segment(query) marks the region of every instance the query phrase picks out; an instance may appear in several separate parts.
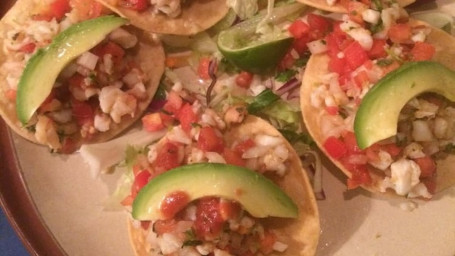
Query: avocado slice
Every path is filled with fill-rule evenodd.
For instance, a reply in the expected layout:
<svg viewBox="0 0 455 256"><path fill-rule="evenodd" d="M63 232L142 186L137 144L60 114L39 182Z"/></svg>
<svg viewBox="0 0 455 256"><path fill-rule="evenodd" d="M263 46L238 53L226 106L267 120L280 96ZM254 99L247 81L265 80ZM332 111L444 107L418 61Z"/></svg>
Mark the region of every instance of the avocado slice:
<svg viewBox="0 0 455 256"><path fill-rule="evenodd" d="M38 50L28 61L18 84L16 104L16 112L19 120L23 125L27 124L35 112L50 93L55 82L59 74L67 64L80 55L94 47L105 38L108 33L128 22L126 19L119 17L110 15L88 20L71 26L59 34L53 39L52 43L45 48Z"/></svg>
<svg viewBox="0 0 455 256"><path fill-rule="evenodd" d="M422 93L427 92L431 92L439 94L451 101L455 101L455 72L439 63L431 61L423 61L419 62L410 62L393 71L380 80L363 98L355 117L354 125L354 129L358 145L362 150L377 142L392 136L396 134L399 114L402 109L408 101Z"/></svg>
<svg viewBox="0 0 455 256"><path fill-rule="evenodd" d="M133 203L132 210L132 215L134 219L141 220L155 220L164 218L160 211L160 205L162 201L166 196L175 191L182 191L188 194L191 201L207 196L215 196L237 201L253 216L260 218L269 216L291 218L296 218L298 215L298 208L291 198L284 193L279 187L270 180L258 173L245 168L231 165L215 163L199 163L183 166L170 170L152 179L145 187L140 190Z"/></svg>

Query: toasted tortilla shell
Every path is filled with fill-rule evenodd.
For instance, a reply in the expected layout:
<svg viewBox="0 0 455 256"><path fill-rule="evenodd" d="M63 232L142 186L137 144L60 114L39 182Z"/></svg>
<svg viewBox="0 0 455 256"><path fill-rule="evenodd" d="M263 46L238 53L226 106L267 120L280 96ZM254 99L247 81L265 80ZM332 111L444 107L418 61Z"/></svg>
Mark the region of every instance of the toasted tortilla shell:
<svg viewBox="0 0 455 256"><path fill-rule="evenodd" d="M300 2L315 8L331 12L340 13L347 13L348 11L341 3L340 5L340 0L339 0L333 5L329 5L326 0L297 0ZM397 0L397 1L401 7L404 7L411 4L415 2L415 0Z"/></svg>
<svg viewBox="0 0 455 256"><path fill-rule="evenodd" d="M149 105L159 85L160 78L164 72L164 63L165 57L163 48L160 42L154 38L152 34L139 30L131 26L126 26L125 28L130 32L135 34L138 38L138 43L133 49L129 49L128 52L133 54L133 58L140 66L146 77L146 98L138 103L138 109L137 113L134 117L128 116L124 116L119 124L112 123L110 130L106 132L101 132L97 134L89 141L83 141L78 132L73 138L78 146L87 143L94 143L106 141L116 136L134 123L139 118ZM0 115L14 132L34 143L40 144L36 139L33 132L25 128L17 118L16 114L15 103L8 100L5 96L6 91L8 87L6 80L7 73L0 71ZM33 8L37 6L37 0L19 0L2 19L0 22L0 49L3 49L3 36L11 27L14 22L23 22L32 12ZM6 61L5 53L1 50L0 55L0 66Z"/></svg>
<svg viewBox="0 0 455 256"><path fill-rule="evenodd" d="M283 256L306 256L315 255L320 235L320 228L319 213L313 191L307 175L301 164L300 158L292 147L272 125L262 119L250 115L243 123L230 129L224 136L233 139L228 141L234 141L257 134L265 134L282 137L290 153L290 167L284 178L270 178L290 196L297 205L299 210L299 217L296 219L268 218L263 220L264 225L273 229L278 232L282 236L288 238L282 242L288 245L287 250L283 253L277 254ZM147 232L140 228L135 227L129 219L128 226L131 242L136 255L141 256L147 255L148 245L146 238Z"/></svg>
<svg viewBox="0 0 455 256"><path fill-rule="evenodd" d="M96 0L98 1L118 14L129 19L132 24L146 31L162 34L187 35L192 35L205 30L216 24L219 21L226 15L229 9L226 3L226 0L191 0L187 1L183 4L181 14L177 17L173 18L161 13L154 13L149 10L142 12L138 12L127 8L116 6L117 0Z"/></svg>
<svg viewBox="0 0 455 256"><path fill-rule="evenodd" d="M323 145L325 137L320 128L320 120L319 116L320 110L315 108L311 104L311 93L321 82L321 77L329 73L328 69L329 57L325 54L312 55L308 62L303 76L301 90L301 97L300 101L303 118L307 129L310 134L319 147L332 162L349 178L352 176L351 172L347 169L338 161L330 157ZM425 41L435 46L436 51L433 60L437 61L454 70L455 70L455 38L443 31L437 28L431 27L431 32ZM450 154L447 158L437 161L436 192L442 191L455 184L455 170L452 169L455 164L455 156ZM368 190L375 193L380 193L380 185L385 176L380 172L370 172L372 179L372 185L362 186ZM414 20L410 22L412 26L423 25L430 27L428 24ZM394 196L398 194L389 189L385 194Z"/></svg>

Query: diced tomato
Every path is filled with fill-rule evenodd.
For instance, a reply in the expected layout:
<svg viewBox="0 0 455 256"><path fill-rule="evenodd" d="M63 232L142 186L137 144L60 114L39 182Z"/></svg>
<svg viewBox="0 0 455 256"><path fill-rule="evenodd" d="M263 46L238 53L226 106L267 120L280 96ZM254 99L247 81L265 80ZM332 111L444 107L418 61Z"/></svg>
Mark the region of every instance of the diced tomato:
<svg viewBox="0 0 455 256"><path fill-rule="evenodd" d="M308 34L310 30L310 26L302 20L299 19L295 21L288 27L288 30L293 37L298 39L308 35Z"/></svg>
<svg viewBox="0 0 455 256"><path fill-rule="evenodd" d="M350 73L351 70L349 66L346 62L346 58L339 58L336 56L329 58L329 62L328 67L329 71L338 73L339 75L343 75L349 73Z"/></svg>
<svg viewBox="0 0 455 256"><path fill-rule="evenodd" d="M178 93L173 90L171 90L168 95L167 98L167 100L162 109L169 113L173 114L177 114L183 105L183 100Z"/></svg>
<svg viewBox="0 0 455 256"><path fill-rule="evenodd" d="M249 149L255 146L257 144L251 139L246 139L236 145L234 149L235 151L240 153L242 154L246 152Z"/></svg>
<svg viewBox="0 0 455 256"><path fill-rule="evenodd" d="M132 168L134 176L136 176L139 172L143 171L143 167L139 164L134 164Z"/></svg>
<svg viewBox="0 0 455 256"><path fill-rule="evenodd" d="M260 242L260 251L265 254L268 254L272 252L273 250L273 246L275 243L277 239L275 234L271 232L265 232L263 237Z"/></svg>
<svg viewBox="0 0 455 256"><path fill-rule="evenodd" d="M202 239L207 238L213 238L217 236L222 230L224 221L222 216L220 212L220 202L219 198L210 197L206 197L198 200L196 204L196 219L194 225L194 229L197 237Z"/></svg>
<svg viewBox="0 0 455 256"><path fill-rule="evenodd" d="M144 230L148 230L151 223L151 221L141 221L140 224L141 224L141 228Z"/></svg>
<svg viewBox="0 0 455 256"><path fill-rule="evenodd" d="M249 88L252 82L253 78L253 74L249 72L243 71L236 76L236 84L240 87L247 89Z"/></svg>
<svg viewBox="0 0 455 256"><path fill-rule="evenodd" d="M354 82L356 86L362 89L365 86L369 84L369 79L368 75L366 71L363 70L359 72L353 77Z"/></svg>
<svg viewBox="0 0 455 256"><path fill-rule="evenodd" d="M322 35L329 31L330 27L330 23L329 20L322 16L314 13L309 13L307 17L309 27L313 30L321 31ZM320 38L316 38L314 39L318 39Z"/></svg>
<svg viewBox="0 0 455 256"><path fill-rule="evenodd" d="M29 43L27 44L26 44L20 48L20 51L26 53L33 53L36 47L36 44L34 43Z"/></svg>
<svg viewBox="0 0 455 256"><path fill-rule="evenodd" d="M296 38L293 40L292 49L294 49L294 50L301 55L305 54L308 50L308 45L307 45L310 40L310 38L306 36L300 38ZM292 67L295 61L291 55L289 56L292 57L291 64L288 68Z"/></svg>
<svg viewBox="0 0 455 256"><path fill-rule="evenodd" d="M76 141L70 137L65 137L63 140L62 144L62 148L60 150L61 153L65 154L69 154L73 153L78 149L78 145Z"/></svg>
<svg viewBox="0 0 455 256"><path fill-rule="evenodd" d="M284 70L292 68L294 64L296 61L292 55L290 51L288 51L280 62L279 66L278 67L279 70Z"/></svg>
<svg viewBox="0 0 455 256"><path fill-rule="evenodd" d="M127 206L131 206L133 204L134 198L130 195L129 195L123 199L120 203L122 204L120 205Z"/></svg>
<svg viewBox="0 0 455 256"><path fill-rule="evenodd" d="M349 19L357 23L358 24L362 25L364 24L364 20L363 19L362 14L368 7L368 6L361 2L353 1L349 1L348 4L348 13Z"/></svg>
<svg viewBox="0 0 455 256"><path fill-rule="evenodd" d="M370 58L375 59L383 58L387 56L387 52L385 51L386 41L385 39L373 39L373 42L372 47L367 53Z"/></svg>
<svg viewBox="0 0 455 256"><path fill-rule="evenodd" d="M345 145L348 152L351 153L359 153L363 152L359 147L357 143L356 137L354 133L349 131L347 131L347 132L343 134L343 141Z"/></svg>
<svg viewBox="0 0 455 256"><path fill-rule="evenodd" d="M339 107L337 106L326 106L325 108L326 112L330 115L337 115L339 111Z"/></svg>
<svg viewBox="0 0 455 256"><path fill-rule="evenodd" d="M246 164L246 162L242 157L242 155L238 152L228 148L225 148L222 155L223 155L223 157L226 161L227 165L228 164L239 166L243 166L243 168Z"/></svg>
<svg viewBox="0 0 455 256"><path fill-rule="evenodd" d="M200 131L197 143L197 147L201 150L205 152L216 152L220 153L223 152L224 148L224 143L223 138L218 136L215 129L209 126L205 126L207 127L202 127Z"/></svg>
<svg viewBox="0 0 455 256"><path fill-rule="evenodd" d="M411 26L407 23L398 23L391 26L388 31L388 36L392 42L397 43L404 43L411 39Z"/></svg>
<svg viewBox="0 0 455 256"><path fill-rule="evenodd" d="M430 194L435 194L437 186L436 182L436 178L434 177L427 177L429 178L425 178L421 179L421 182L425 185L427 189Z"/></svg>
<svg viewBox="0 0 455 256"><path fill-rule="evenodd" d="M174 217L180 210L184 209L186 205L190 202L190 196L186 193L182 191L175 191L165 196L166 197L161 201L160 206L160 210L162 214L165 219L170 219Z"/></svg>
<svg viewBox="0 0 455 256"><path fill-rule="evenodd" d="M157 131L164 129L165 127L163 120L161 118L161 113L152 113L144 116L141 119L143 127L145 130L150 132Z"/></svg>
<svg viewBox="0 0 455 256"><path fill-rule="evenodd" d="M330 157L337 159L339 159L344 156L347 152L347 148L344 142L338 138L334 137L335 136L331 136L326 139L326 140L323 145L323 148L326 150Z"/></svg>
<svg viewBox="0 0 455 256"><path fill-rule="evenodd" d="M78 18L79 16L81 20L86 20L95 18L100 16L107 12L107 10L103 5L96 1L90 0L71 0L71 3L73 7L77 12Z"/></svg>
<svg viewBox="0 0 455 256"><path fill-rule="evenodd" d="M362 165L358 165L353 168L354 169L349 169L352 175L347 181L347 185L348 189L352 189L356 188L361 185L366 185L371 184L372 180L370 174L367 169L366 166Z"/></svg>
<svg viewBox="0 0 455 256"><path fill-rule="evenodd" d="M34 21L35 20L43 20L50 21L55 18L58 22L59 21L65 16L65 14L72 10L69 1L70 0L55 0L47 6L45 7L48 8L42 11L38 14L33 16Z"/></svg>
<svg viewBox="0 0 455 256"><path fill-rule="evenodd" d="M432 177L436 172L436 164L434 160L429 156L424 156L426 157L423 157L415 159L413 160L419 165L421 172L420 177L426 178L428 177Z"/></svg>
<svg viewBox="0 0 455 256"><path fill-rule="evenodd" d="M189 64L188 61L188 56L184 55L182 56L167 56L165 62L166 66L170 68L176 68L186 66Z"/></svg>
<svg viewBox="0 0 455 256"><path fill-rule="evenodd" d="M334 25L334 29L331 33L326 36L326 41L328 49L328 55L333 58L335 56L347 46L352 42L352 39L348 38L347 34L343 31L340 28L339 24L341 23L337 22Z"/></svg>
<svg viewBox="0 0 455 256"><path fill-rule="evenodd" d="M141 170L136 176L135 174L134 182L131 188L131 194L134 199L138 193L149 181L151 177L151 173L150 172L146 170Z"/></svg>
<svg viewBox="0 0 455 256"><path fill-rule="evenodd" d="M178 113L177 116L177 118L180 122L182 129L187 133L189 133L191 131L192 125L193 124L197 122L197 117L195 113L192 108L192 107L189 103L185 103Z"/></svg>
<svg viewBox="0 0 455 256"><path fill-rule="evenodd" d="M149 6L149 1L147 0L124 0L120 2L121 4L121 6L134 10L138 12L142 12L146 10Z"/></svg>
<svg viewBox="0 0 455 256"><path fill-rule="evenodd" d="M202 79L206 80L210 79L210 77L209 68L211 59L208 57L204 57L200 59L198 67L198 76Z"/></svg>
<svg viewBox="0 0 455 256"><path fill-rule="evenodd" d="M411 51L412 59L414 61L418 61L431 60L435 53L435 47L432 45L428 43L422 42L416 42L414 46Z"/></svg>
<svg viewBox="0 0 455 256"><path fill-rule="evenodd" d="M178 146L170 142L166 142L162 147L158 149L157 156L155 160L154 165L155 169L153 175L157 175L166 171L177 167L180 166L179 150Z"/></svg>
<svg viewBox="0 0 455 256"><path fill-rule="evenodd" d="M389 153L392 157L396 157L397 156L401 153L402 149L402 147L400 147L394 143L390 143L388 144L383 144L382 147L385 151Z"/></svg>
<svg viewBox="0 0 455 256"><path fill-rule="evenodd" d="M234 219L238 217L241 211L241 206L237 202L229 200L220 200L220 206L219 204L220 209L220 211L219 209L222 219L225 220Z"/></svg>
<svg viewBox="0 0 455 256"><path fill-rule="evenodd" d="M112 61L113 61L115 65L119 65L122 61L125 54L125 50L119 45L111 41L106 42L108 43L104 43L100 44L93 49L92 52L99 57L102 58L109 53L112 57Z"/></svg>
<svg viewBox="0 0 455 256"><path fill-rule="evenodd" d="M8 89L5 93L6 98L10 100L11 101L15 101L17 96L17 90L12 89Z"/></svg>
<svg viewBox="0 0 455 256"><path fill-rule="evenodd" d="M169 233L175 230L177 226L177 223L175 219L170 219L166 220L158 220L154 222L153 229L156 234L161 235L165 233Z"/></svg>
<svg viewBox="0 0 455 256"><path fill-rule="evenodd" d="M357 41L353 41L343 50L344 56L346 60L346 62L352 70L354 70L361 66L364 63L369 59L367 53Z"/></svg>
<svg viewBox="0 0 455 256"><path fill-rule="evenodd" d="M76 100L76 99L72 98L71 102L72 110L72 114L74 118L75 118L78 125L82 126L86 124L91 124L95 121L94 120L95 113L93 108L89 103Z"/></svg>

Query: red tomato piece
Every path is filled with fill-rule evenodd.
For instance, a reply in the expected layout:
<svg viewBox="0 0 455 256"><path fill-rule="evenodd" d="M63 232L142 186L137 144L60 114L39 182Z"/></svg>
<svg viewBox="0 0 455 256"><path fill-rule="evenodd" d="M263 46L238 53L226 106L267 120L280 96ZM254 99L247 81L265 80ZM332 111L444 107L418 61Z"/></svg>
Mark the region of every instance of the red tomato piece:
<svg viewBox="0 0 455 256"><path fill-rule="evenodd" d="M271 232L266 232L265 231L264 236L260 241L260 251L266 255L271 253L272 251L273 253L273 246L275 243L277 239L275 234Z"/></svg>
<svg viewBox="0 0 455 256"><path fill-rule="evenodd" d="M355 70L368 60L369 60L367 53L357 41L353 41L343 50L344 56L346 60L346 62L352 70Z"/></svg>
<svg viewBox="0 0 455 256"><path fill-rule="evenodd" d="M228 200L220 200L220 213L223 220L225 220L234 219L238 217L241 211L241 207L240 204L234 201Z"/></svg>
<svg viewBox="0 0 455 256"><path fill-rule="evenodd" d="M198 76L202 79L206 80L210 79L210 77L209 68L211 59L208 57L204 57L200 59L198 67Z"/></svg>
<svg viewBox="0 0 455 256"><path fill-rule="evenodd" d="M217 236L221 231L223 227L224 221L222 216L220 212L220 202L219 198L210 197L206 197L198 200L196 206L196 219L194 225L195 232L197 237L202 239L207 238L213 238Z"/></svg>
<svg viewBox="0 0 455 256"><path fill-rule="evenodd" d="M34 43L29 43L27 44L26 44L19 49L21 52L28 53L33 53L36 47L36 44Z"/></svg>
<svg viewBox="0 0 455 256"><path fill-rule="evenodd" d="M307 35L309 35L308 34L310 30L310 26L302 20L299 19L295 21L288 27L288 30L293 37L299 39L297 38L301 38Z"/></svg>
<svg viewBox="0 0 455 256"><path fill-rule="evenodd" d="M223 157L226 161L227 165L228 164L245 167L246 163L245 159L242 158L242 154L228 148L225 148L222 155L223 155Z"/></svg>
<svg viewBox="0 0 455 256"><path fill-rule="evenodd" d="M372 59L376 59L383 58L387 56L387 52L385 51L386 41L385 39L373 39L373 43L372 48L367 52L368 56Z"/></svg>
<svg viewBox="0 0 455 256"><path fill-rule="evenodd" d="M291 51L288 51L280 62L279 66L278 64L278 69L280 70L284 70L292 68L296 60L294 58L290 52Z"/></svg>
<svg viewBox="0 0 455 256"><path fill-rule="evenodd" d="M161 114L159 113L153 113L143 116L142 119L141 119L143 127L145 130L150 132L157 131L164 129L165 126L162 119L161 118Z"/></svg>
<svg viewBox="0 0 455 256"><path fill-rule="evenodd" d="M135 177L134 182L131 188L131 194L134 199L138 193L149 181L151 177L151 173L150 172L146 170L141 170L143 171L138 172L136 176Z"/></svg>
<svg viewBox="0 0 455 256"><path fill-rule="evenodd" d="M257 144L251 139L247 139L237 144L234 149L235 151L240 153L241 154L245 153L247 150L255 146Z"/></svg>
<svg viewBox="0 0 455 256"><path fill-rule="evenodd" d="M121 4L121 6L134 10L138 12L142 12L146 10L149 6L149 1L147 0L124 0L120 2Z"/></svg>
<svg viewBox="0 0 455 256"><path fill-rule="evenodd" d="M223 152L224 148L224 142L222 137L218 136L215 129L211 127L207 126L208 127L202 127L200 131L197 143L197 147L201 150L205 152L216 152L220 153Z"/></svg>
<svg viewBox="0 0 455 256"><path fill-rule="evenodd" d="M423 157L415 159L413 160L419 165L421 172L420 177L424 178L431 177L436 173L436 169L437 167L435 162L430 156L427 156Z"/></svg>
<svg viewBox="0 0 455 256"><path fill-rule="evenodd" d="M309 13L307 17L309 27L313 30L316 30L322 32L324 35L330 28L330 24L329 20L324 17L323 16L312 13Z"/></svg>
<svg viewBox="0 0 455 256"><path fill-rule="evenodd" d="M364 23L364 19L363 21L362 13L369 7L367 6L361 2L353 1L349 1L348 4L348 15L350 19L358 24L363 25Z"/></svg>
<svg viewBox="0 0 455 256"><path fill-rule="evenodd" d="M370 175L365 165L358 165L353 168L354 169L349 169L352 175L347 181L347 185L348 189L352 189L356 188L361 185L366 185L371 184L372 180Z"/></svg>
<svg viewBox="0 0 455 256"><path fill-rule="evenodd" d="M167 100L163 107L164 110L169 113L173 114L177 114L183 105L183 100L178 93L172 90L173 91L170 91L167 97Z"/></svg>
<svg viewBox="0 0 455 256"><path fill-rule="evenodd" d="M71 10L71 6L70 5L69 0L54 0L49 6L49 12L50 16L57 19L57 20L61 20L65 15L65 14Z"/></svg>
<svg viewBox="0 0 455 256"><path fill-rule="evenodd" d="M338 73L339 75L343 75L349 73L350 73L351 69L349 67L346 62L346 58L339 58L336 56L329 58L329 62L328 67L329 71Z"/></svg>
<svg viewBox="0 0 455 256"><path fill-rule="evenodd" d="M155 170L154 173L155 176L166 171L177 167L180 166L179 150L178 146L170 142L167 142L159 149L157 153L157 157L154 163Z"/></svg>
<svg viewBox="0 0 455 256"><path fill-rule="evenodd" d="M247 89L249 88L252 82L253 78L253 74L249 72L243 71L236 76L236 84L240 87Z"/></svg>
<svg viewBox="0 0 455 256"><path fill-rule="evenodd" d="M186 207L186 206L190 201L190 197L186 192L180 191L175 191L165 196L160 205L160 210L162 214L165 219L170 219L174 217L177 213Z"/></svg>
<svg viewBox="0 0 455 256"><path fill-rule="evenodd" d="M418 61L431 60L435 53L435 47L432 45L428 43L422 42L416 42L414 46L411 51L412 59L414 61Z"/></svg>
<svg viewBox="0 0 455 256"><path fill-rule="evenodd" d="M6 98L10 100L11 101L15 101L17 96L17 90L12 89L8 89L5 93Z"/></svg>
<svg viewBox="0 0 455 256"><path fill-rule="evenodd" d="M366 71L363 70L359 72L353 77L354 82L357 87L362 89L364 86L369 84L369 79L368 75Z"/></svg>
<svg viewBox="0 0 455 256"><path fill-rule="evenodd" d="M183 130L187 133L191 132L192 124L197 122L197 117L193 110L192 106L188 103L185 103L177 115L177 119L179 120Z"/></svg>
<svg viewBox="0 0 455 256"><path fill-rule="evenodd" d="M170 219L166 220L158 220L154 222L153 229L158 235L161 235L165 233L169 233L175 230L177 226L177 223L175 219Z"/></svg>
<svg viewBox="0 0 455 256"><path fill-rule="evenodd" d="M99 57L102 58L109 53L112 57L112 61L113 61L115 65L119 65L122 61L125 54L125 50L119 45L111 41L108 42L103 44L100 44L93 49L92 52Z"/></svg>
<svg viewBox="0 0 455 256"><path fill-rule="evenodd" d="M325 108L326 112L330 115L337 115L339 111L339 107L337 106L326 106Z"/></svg>
<svg viewBox="0 0 455 256"><path fill-rule="evenodd" d="M409 24L407 23L398 23L391 26L388 31L388 36L392 42L397 43L404 43L411 39L411 28Z"/></svg>
<svg viewBox="0 0 455 256"><path fill-rule="evenodd" d="M89 103L76 100L76 99L72 98L71 102L72 110L72 114L78 124L78 125L82 126L86 124L92 124L94 121L95 112L93 108Z"/></svg>
<svg viewBox="0 0 455 256"><path fill-rule="evenodd" d="M389 143L391 144L386 144L382 145L382 148L387 152L393 157L395 157L399 155L401 153L402 149L402 148L398 146L394 143Z"/></svg>
<svg viewBox="0 0 455 256"><path fill-rule="evenodd" d="M347 132L343 134L343 141L345 145L348 152L351 153L359 153L363 152L359 147L357 143L355 135L353 132L347 131Z"/></svg>
<svg viewBox="0 0 455 256"><path fill-rule="evenodd" d="M323 148L326 150L330 157L337 159L339 159L344 156L345 156L348 151L346 146L344 142L338 138L334 137L335 136L331 136L326 139L326 140L323 145Z"/></svg>
<svg viewBox="0 0 455 256"><path fill-rule="evenodd" d="M301 55L305 54L307 52L308 48L307 44L310 40L310 37L306 36L299 38L295 38L292 45L292 49L293 49L298 53ZM291 55L290 55L292 62L290 66L288 68L292 67L295 61Z"/></svg>

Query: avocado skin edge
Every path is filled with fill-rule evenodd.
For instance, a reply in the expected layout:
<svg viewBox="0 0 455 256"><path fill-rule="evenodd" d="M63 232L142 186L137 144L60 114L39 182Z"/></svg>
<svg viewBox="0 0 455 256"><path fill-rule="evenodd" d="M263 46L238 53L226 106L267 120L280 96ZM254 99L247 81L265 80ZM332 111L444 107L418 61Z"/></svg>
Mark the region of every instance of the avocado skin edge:
<svg viewBox="0 0 455 256"><path fill-rule="evenodd" d="M404 64L399 68L391 72L376 83L367 93L362 100L356 115L354 122L354 129L358 145L360 149L364 149L379 141L390 137L396 135L399 113L408 101L422 93L431 92L439 94L451 101L455 101L455 72L437 62L431 61L420 61L418 62L409 62Z"/></svg>
<svg viewBox="0 0 455 256"><path fill-rule="evenodd" d="M225 164L211 163L197 163L178 167L161 174L150 181L145 187L140 190L133 203L132 212L133 219L144 220L151 220L162 219L160 211L160 203L167 195L175 191L182 191L186 193L190 196L190 201L207 196L215 196L237 201L243 206L245 210L255 217L261 218L271 216L275 217L294 218L298 217L298 209L296 204L273 182L259 173L242 167Z"/></svg>

